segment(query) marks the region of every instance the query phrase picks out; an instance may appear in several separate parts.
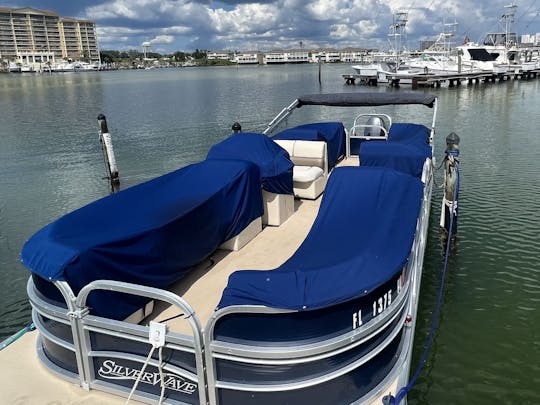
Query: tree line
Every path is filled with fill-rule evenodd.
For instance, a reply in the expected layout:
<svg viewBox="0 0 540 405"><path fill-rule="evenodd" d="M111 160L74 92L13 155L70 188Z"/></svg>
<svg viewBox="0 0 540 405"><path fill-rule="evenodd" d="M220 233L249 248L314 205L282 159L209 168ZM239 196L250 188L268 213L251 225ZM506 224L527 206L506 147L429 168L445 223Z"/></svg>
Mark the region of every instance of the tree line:
<svg viewBox="0 0 540 405"><path fill-rule="evenodd" d="M133 49L125 51L111 50L104 50L100 51L101 62L105 64L127 64L141 62L144 60L144 52ZM192 61L198 64L206 64L212 61L207 61L207 53L198 49L192 53L177 51L170 54L162 54L154 52L146 52L146 58L158 60L167 59L171 62L175 62L182 63Z"/></svg>

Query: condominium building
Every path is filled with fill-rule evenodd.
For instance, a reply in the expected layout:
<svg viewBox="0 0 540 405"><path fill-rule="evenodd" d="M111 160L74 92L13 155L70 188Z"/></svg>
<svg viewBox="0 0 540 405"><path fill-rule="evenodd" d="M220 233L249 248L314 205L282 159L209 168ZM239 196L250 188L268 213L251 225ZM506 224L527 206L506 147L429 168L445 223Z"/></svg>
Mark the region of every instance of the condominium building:
<svg viewBox="0 0 540 405"><path fill-rule="evenodd" d="M51 62L62 59L81 60L86 60L90 62L99 62L99 55L95 23L91 21L64 17L52 11L29 8L20 8L0 7L0 61L14 61L26 63Z"/></svg>

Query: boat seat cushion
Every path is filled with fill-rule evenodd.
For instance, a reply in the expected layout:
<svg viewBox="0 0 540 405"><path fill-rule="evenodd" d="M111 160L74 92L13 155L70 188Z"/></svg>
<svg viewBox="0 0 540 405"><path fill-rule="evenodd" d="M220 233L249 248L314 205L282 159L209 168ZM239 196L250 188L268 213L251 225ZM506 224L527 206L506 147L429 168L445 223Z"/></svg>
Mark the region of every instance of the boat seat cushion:
<svg viewBox="0 0 540 405"><path fill-rule="evenodd" d="M317 141L324 141L327 143L328 167L331 168L335 166L339 160L343 158L345 154L345 144L346 140L345 129L341 122L320 122L301 125L283 130L272 137L273 140L294 140Z"/></svg>
<svg viewBox="0 0 540 405"><path fill-rule="evenodd" d="M322 168L315 166L294 166L293 171L293 181L302 183L311 182L315 181L317 178L323 176L324 172Z"/></svg>
<svg viewBox="0 0 540 405"><path fill-rule="evenodd" d="M326 174L328 171L328 165L326 143L322 141L285 140L277 140L274 142L290 153L289 154L290 159L294 164L296 166L313 166L320 167Z"/></svg>
<svg viewBox="0 0 540 405"><path fill-rule="evenodd" d="M294 164L293 171L293 180L294 196L301 198L314 199L318 198L325 188L328 176L327 142L321 141L287 140L275 140L276 143L289 152L290 158Z"/></svg>

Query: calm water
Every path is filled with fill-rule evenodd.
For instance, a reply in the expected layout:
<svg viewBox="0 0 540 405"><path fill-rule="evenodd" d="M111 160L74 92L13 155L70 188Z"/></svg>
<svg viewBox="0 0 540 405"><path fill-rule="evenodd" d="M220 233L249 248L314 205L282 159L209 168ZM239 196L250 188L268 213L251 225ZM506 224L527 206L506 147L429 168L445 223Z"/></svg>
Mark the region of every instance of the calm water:
<svg viewBox="0 0 540 405"><path fill-rule="evenodd" d="M102 112L108 117L123 188L204 158L210 146L228 135L231 124L238 120L246 131L258 131L297 96L305 93L355 91L395 91L386 87L372 88L344 85L339 74L352 72L347 65L322 66L322 86L318 81L317 66L296 66L163 70L69 74L47 76L0 75L0 282L0 339L20 329L31 318L24 287L29 274L17 261L24 241L38 229L63 214L108 194L98 137L97 115ZM540 158L540 97L540 79L436 90L440 102L437 139L438 157L442 157L445 136L453 130L461 136L462 180L458 248L450 262L440 324L426 367L409 398L411 404L540 404L540 232ZM419 358L429 332L440 280L443 258L437 227L441 193L437 191L433 199L431 237L427 251L413 367ZM306 119L333 119L329 109L322 108ZM402 112L400 120L414 119L417 109ZM345 115L340 118L350 127L350 118Z"/></svg>

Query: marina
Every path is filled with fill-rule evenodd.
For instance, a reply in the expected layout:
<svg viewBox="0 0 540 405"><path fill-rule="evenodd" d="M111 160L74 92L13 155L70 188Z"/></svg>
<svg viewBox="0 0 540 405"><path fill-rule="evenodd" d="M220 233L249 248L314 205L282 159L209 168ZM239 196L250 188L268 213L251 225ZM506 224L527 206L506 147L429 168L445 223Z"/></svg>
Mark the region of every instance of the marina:
<svg viewBox="0 0 540 405"><path fill-rule="evenodd" d="M465 162L463 211L460 222L457 256L450 262L449 287L443 307L443 317L436 341L436 350L431 353L425 373L409 396L409 403L471 402L486 403L496 397L507 403L534 401L536 379L519 379L523 372L533 375L537 362L524 360L531 357L525 347L535 343L534 332L528 328L533 313L526 309L534 306L536 271L531 267L538 248L533 236L535 225L526 219L538 190L534 185L527 193L515 191L522 184L534 184L535 170L530 154L536 141L533 128L514 126L526 117L537 117L537 106L531 103L538 88L537 81L509 81L493 86L449 88L440 90L440 135L456 130L461 135ZM68 124L59 132L70 139L69 131L77 135L76 142L58 156L70 157L69 150L74 148L73 161L58 161L58 170L68 166L79 181L71 181L68 188L60 186L60 178L53 175L59 205L39 208L48 217L36 220L43 225L58 217L58 212L67 212L107 193L107 185L99 179L102 167L92 163L100 152L91 146L96 140L96 113L106 112L112 134L129 133L128 138L115 143L123 188L200 159L227 131L233 121L240 121L244 129L263 131L252 117L262 114L267 122L293 97L297 87L318 89L316 66L201 70L197 72L115 72L78 75L10 79L2 82L4 94L26 88L41 95L40 88L66 96L71 102L70 113L85 118L82 129ZM190 88L179 74L188 74L191 81L208 84L209 94L191 93L206 105L205 117L211 110L217 119L205 124L203 120L193 120L192 133L207 133L208 139L192 138L202 143L179 154L185 139L172 151L171 144L176 144L175 130L163 127L148 140L146 131L151 128L122 115L114 99L121 88L124 96L131 95L130 107L149 109L153 102L166 107L148 120L166 122L165 117L179 114L166 105L175 90ZM431 321L436 287L441 263L437 232L435 227L429 233L425 264L431 270L424 273L419 313L413 365L417 362ZM243 108L220 116L218 108L237 85L238 81L258 84L266 97L258 99L257 111L242 103ZM2 215L7 233L16 217L17 228L27 230L9 245L21 246L24 240L40 227L34 218ZM323 86L326 91L351 91L335 82L345 67L334 66L323 70ZM1 258L15 258L8 268L16 270L15 277L7 279L7 283L26 279L28 275L16 262L16 253L3 253ZM520 134L513 132L512 140L518 137L530 147L525 149L505 138L510 128L517 128ZM139 158L156 148L162 157L156 167L156 160ZM36 138L26 149L45 144L54 150L59 144L36 142L42 135L34 132ZM508 355L496 362L489 361L497 350L505 347ZM11 139L6 131L2 152L14 151ZM27 186L34 193L49 193L29 179ZM5 170L14 173L15 161L4 155ZM11 195L1 213L14 213L14 204ZM482 128L473 122L481 114L491 117ZM502 207L492 205L494 199L482 200L483 192L502 202ZM3 177L2 187L12 187L16 178ZM463 335L471 336L468 347L456 344ZM500 156L500 170L486 172ZM282 79L291 89L271 88ZM18 330L26 319L23 312L13 328ZM491 300L489 292L500 288L497 302ZM74 193L70 189L79 187L77 183L90 190ZM328 119L328 112L323 108L315 115ZM438 212L432 212L432 224L438 225ZM501 144L508 146L503 157L498 154ZM252 97L236 93L238 99L252 101ZM517 174L521 180L517 184L508 180ZM473 128L475 136L467 136L466 128ZM519 202L519 210L512 210L516 197ZM513 334L519 334L524 341L512 340ZM2 379L8 381L7 370L2 369ZM489 212L497 212L497 226ZM218 93L210 93L210 84L217 87ZM397 90L381 87L377 91L392 92ZM32 347L32 342L25 336L22 341ZM80 137L81 133L89 133L91 139ZM517 307L504 305L506 301L516 303ZM130 155L135 149L137 165ZM28 134L33 132L17 130L12 132ZM175 80L170 92L164 90ZM24 189L19 189L19 199L24 195ZM10 112L15 119L21 113ZM494 320L490 311L498 311ZM5 103L6 112L13 110ZM267 104L271 98L276 104ZM456 119L462 124L456 128ZM506 248L499 249L501 241ZM508 117L502 122L498 117ZM32 153L39 160L40 154Z"/></svg>
<svg viewBox="0 0 540 405"><path fill-rule="evenodd" d="M462 44L457 46L452 42L457 30L457 22L445 24L445 29L430 46L420 51L411 51L404 48L403 41L408 20L408 12L395 12L389 35L393 39L392 50L380 54L369 62L351 66L356 74L342 74L346 84L354 84L357 80L360 84L373 85L386 82L391 86L409 85L414 88L423 87L459 86L464 82L470 84L482 82L486 83L514 79L535 79L540 72L540 48L537 43L520 42L516 33L513 31L517 6L513 3L505 7L500 22L504 31L487 33L482 41L476 43L465 37ZM524 36L523 41L532 41L528 36Z"/></svg>
<svg viewBox="0 0 540 405"><path fill-rule="evenodd" d="M540 68L524 71L509 71L502 73L485 72L463 73L450 73L452 74L436 73L403 74L395 73L385 74L383 83L387 83L389 86L398 87L401 85L409 85L413 88L424 87L440 87L444 85L448 87L459 86L463 84L494 83L509 80L525 80L536 79L540 74ZM346 85L354 85L356 81L369 86L379 84L380 77L376 74L367 75L363 74L343 74L342 76Z"/></svg>

